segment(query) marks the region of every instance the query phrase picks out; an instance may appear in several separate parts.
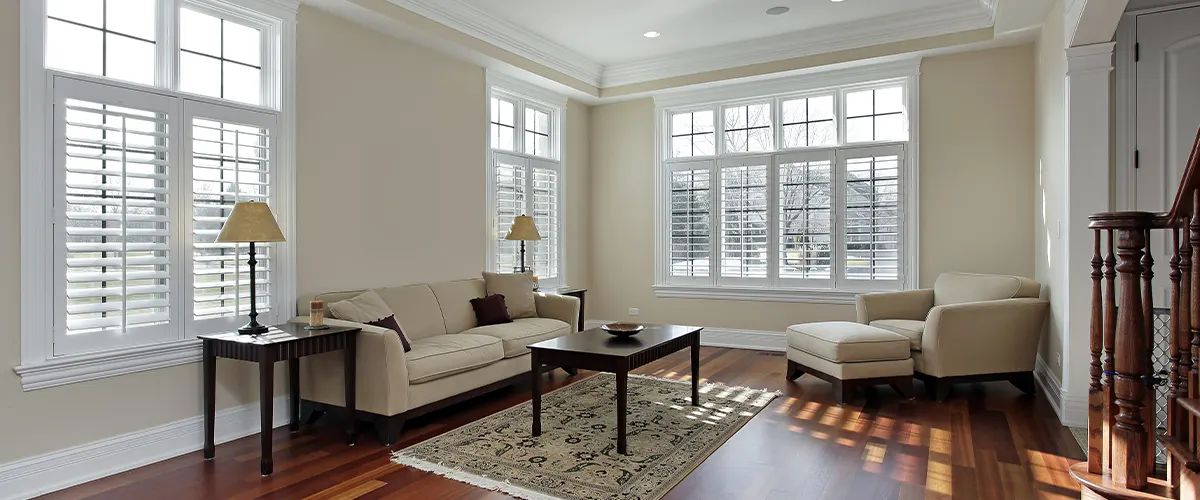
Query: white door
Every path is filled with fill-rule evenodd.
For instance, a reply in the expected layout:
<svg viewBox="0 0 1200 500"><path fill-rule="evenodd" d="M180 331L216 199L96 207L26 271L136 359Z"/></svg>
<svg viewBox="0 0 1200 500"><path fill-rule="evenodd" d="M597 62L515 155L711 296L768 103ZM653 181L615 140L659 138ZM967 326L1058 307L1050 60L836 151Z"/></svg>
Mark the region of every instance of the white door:
<svg viewBox="0 0 1200 500"><path fill-rule="evenodd" d="M1169 210L1173 201L1200 124L1200 6L1137 16L1136 31L1139 55L1136 64L1136 139L1137 157L1135 210L1158 212ZM1172 254L1169 239L1164 231L1156 231L1157 235L1151 242L1155 261L1155 275L1165 278L1168 271L1166 265ZM1156 279L1155 306L1165 307L1169 280Z"/></svg>

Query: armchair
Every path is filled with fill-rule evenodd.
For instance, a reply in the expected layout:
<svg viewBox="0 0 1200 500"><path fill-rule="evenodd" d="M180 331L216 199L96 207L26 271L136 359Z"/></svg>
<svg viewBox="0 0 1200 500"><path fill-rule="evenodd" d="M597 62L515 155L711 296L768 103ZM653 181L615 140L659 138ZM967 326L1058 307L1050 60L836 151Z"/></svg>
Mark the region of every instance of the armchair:
<svg viewBox="0 0 1200 500"><path fill-rule="evenodd" d="M1035 280L1015 276L951 273L939 275L932 289L866 294L857 297L857 322L897 333L909 338L915 377L923 380L934 399L944 401L954 383L999 380L1006 380L1030 395L1035 391L1033 374L1039 341L1049 310L1049 300L1039 298L1040 286Z"/></svg>

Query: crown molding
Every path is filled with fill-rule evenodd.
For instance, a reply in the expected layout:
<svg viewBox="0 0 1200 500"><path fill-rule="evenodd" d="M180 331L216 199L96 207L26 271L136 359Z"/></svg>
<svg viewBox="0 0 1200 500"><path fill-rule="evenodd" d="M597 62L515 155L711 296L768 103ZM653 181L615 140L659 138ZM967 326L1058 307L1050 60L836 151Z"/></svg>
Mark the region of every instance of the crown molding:
<svg viewBox="0 0 1200 500"><path fill-rule="evenodd" d="M720 46L686 51L643 61L605 66L601 87L606 88L673 77L795 58L992 27L995 13L995 0L969 0L952 6L923 9L888 17L886 21L876 20L840 24Z"/></svg>
<svg viewBox="0 0 1200 500"><path fill-rule="evenodd" d="M502 49L594 86L598 86L602 78L603 66L585 56L534 33L529 30L460 0L387 0L393 4Z"/></svg>

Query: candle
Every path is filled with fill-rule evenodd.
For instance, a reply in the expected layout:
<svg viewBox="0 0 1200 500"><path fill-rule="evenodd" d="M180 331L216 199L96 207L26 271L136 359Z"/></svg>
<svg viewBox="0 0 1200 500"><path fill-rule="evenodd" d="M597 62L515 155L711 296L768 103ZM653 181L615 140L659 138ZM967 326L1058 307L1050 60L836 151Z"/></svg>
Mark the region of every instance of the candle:
<svg viewBox="0 0 1200 500"><path fill-rule="evenodd" d="M324 300L313 300L310 304L310 327L324 327Z"/></svg>

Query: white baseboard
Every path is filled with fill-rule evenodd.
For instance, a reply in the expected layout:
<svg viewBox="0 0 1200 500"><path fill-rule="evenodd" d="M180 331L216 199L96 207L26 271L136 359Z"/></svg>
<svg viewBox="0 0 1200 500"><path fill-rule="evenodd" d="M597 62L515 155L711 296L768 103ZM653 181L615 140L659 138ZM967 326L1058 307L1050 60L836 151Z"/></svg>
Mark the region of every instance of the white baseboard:
<svg viewBox="0 0 1200 500"><path fill-rule="evenodd" d="M203 449L203 416L196 416L159 426L0 465L0 499L26 499ZM255 402L216 412L215 437L217 443L223 443L260 432L259 404ZM273 428L286 425L290 417L287 406L288 396L277 396L273 402Z"/></svg>
<svg viewBox="0 0 1200 500"><path fill-rule="evenodd" d="M718 328L705 327L701 334L701 344L706 346L784 352L787 346L786 335L780 332ZM595 328L609 321L601 320L585 320L585 328Z"/></svg>
<svg viewBox="0 0 1200 500"><path fill-rule="evenodd" d="M1051 371L1042 358L1038 356L1035 367L1035 377L1040 391L1044 394L1063 425L1070 427L1087 427L1087 400L1072 397L1061 389L1061 383L1057 375Z"/></svg>

